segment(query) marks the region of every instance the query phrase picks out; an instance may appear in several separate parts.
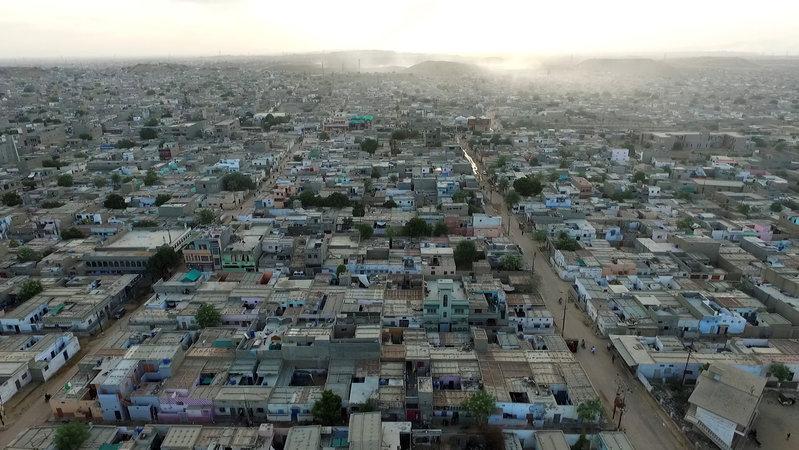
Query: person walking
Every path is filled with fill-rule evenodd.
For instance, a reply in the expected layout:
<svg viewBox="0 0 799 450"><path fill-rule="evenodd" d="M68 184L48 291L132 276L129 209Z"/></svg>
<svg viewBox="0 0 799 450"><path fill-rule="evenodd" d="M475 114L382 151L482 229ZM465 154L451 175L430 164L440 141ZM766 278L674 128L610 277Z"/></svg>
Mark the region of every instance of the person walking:
<svg viewBox="0 0 799 450"><path fill-rule="evenodd" d="M591 348L591 353L594 354L595 354L596 350L596 348L597 347L593 346Z"/></svg>
<svg viewBox="0 0 799 450"><path fill-rule="evenodd" d="M790 440L791 435L790 431L789 433L787 433L786 437L786 441Z"/></svg>

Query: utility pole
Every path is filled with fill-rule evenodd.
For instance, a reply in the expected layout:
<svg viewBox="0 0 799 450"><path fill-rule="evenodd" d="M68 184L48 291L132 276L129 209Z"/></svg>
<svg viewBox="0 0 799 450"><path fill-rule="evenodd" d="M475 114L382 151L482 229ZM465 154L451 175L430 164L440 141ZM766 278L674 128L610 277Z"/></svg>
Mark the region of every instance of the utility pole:
<svg viewBox="0 0 799 450"><path fill-rule="evenodd" d="M565 329L566 313L566 309L567 301L563 299L563 313L562 320L561 333L563 338L565 338Z"/></svg>
<svg viewBox="0 0 799 450"><path fill-rule="evenodd" d="M685 380L687 373L687 367L689 363L692 351L694 350L693 347L693 341L690 341L688 345L684 346L688 351L688 353L683 372L681 385L685 385Z"/></svg>

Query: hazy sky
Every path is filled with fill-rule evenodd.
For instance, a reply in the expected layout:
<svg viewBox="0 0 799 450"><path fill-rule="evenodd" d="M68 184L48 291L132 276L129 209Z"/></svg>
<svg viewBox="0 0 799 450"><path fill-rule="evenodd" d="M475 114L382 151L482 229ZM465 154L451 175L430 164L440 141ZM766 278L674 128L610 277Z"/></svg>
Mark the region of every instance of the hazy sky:
<svg viewBox="0 0 799 450"><path fill-rule="evenodd" d="M165 56L232 54L265 54L325 50L366 49L473 54L504 53L546 54L565 53L577 54L602 53L692 51L745 51L799 54L799 0L462 0L367 0L363 1L315 0L0 0L0 58L41 57Z"/></svg>

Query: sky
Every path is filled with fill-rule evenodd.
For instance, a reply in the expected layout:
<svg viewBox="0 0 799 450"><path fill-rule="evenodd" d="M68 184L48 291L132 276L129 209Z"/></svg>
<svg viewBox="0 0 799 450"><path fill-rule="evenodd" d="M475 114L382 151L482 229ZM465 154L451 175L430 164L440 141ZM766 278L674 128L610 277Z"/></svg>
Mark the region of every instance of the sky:
<svg viewBox="0 0 799 450"><path fill-rule="evenodd" d="M363 1L297 0L0 0L0 58L155 57L280 54L301 52L367 49L470 55L509 54L542 55L712 51L799 54L799 0L432 0L369 0Z"/></svg>

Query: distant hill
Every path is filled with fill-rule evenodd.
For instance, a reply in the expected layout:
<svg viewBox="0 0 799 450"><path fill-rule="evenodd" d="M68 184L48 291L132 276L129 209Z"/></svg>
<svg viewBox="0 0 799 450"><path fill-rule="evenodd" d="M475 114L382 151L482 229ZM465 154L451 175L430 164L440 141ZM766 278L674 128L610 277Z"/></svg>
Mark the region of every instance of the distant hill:
<svg viewBox="0 0 799 450"><path fill-rule="evenodd" d="M576 66L576 70L586 73L603 73L621 75L636 75L641 76L670 75L676 72L674 68L662 62L647 58L629 58L619 59L597 58L595 59L588 59L581 62Z"/></svg>
<svg viewBox="0 0 799 450"><path fill-rule="evenodd" d="M747 59L740 57L714 57L695 57L667 59L663 62L673 67L684 68L719 69L748 69L760 67L759 65Z"/></svg>
<svg viewBox="0 0 799 450"><path fill-rule="evenodd" d="M476 65L465 63L449 61L436 61L431 60L418 63L405 69L405 72L419 75L434 76L470 76L483 74L483 70Z"/></svg>

